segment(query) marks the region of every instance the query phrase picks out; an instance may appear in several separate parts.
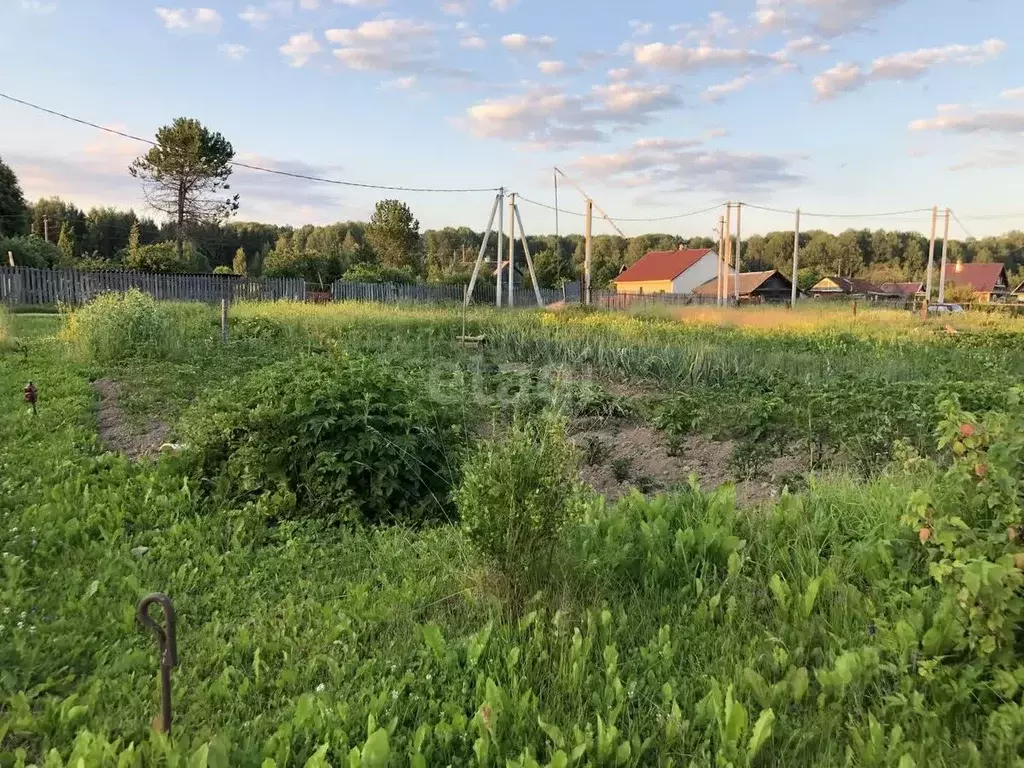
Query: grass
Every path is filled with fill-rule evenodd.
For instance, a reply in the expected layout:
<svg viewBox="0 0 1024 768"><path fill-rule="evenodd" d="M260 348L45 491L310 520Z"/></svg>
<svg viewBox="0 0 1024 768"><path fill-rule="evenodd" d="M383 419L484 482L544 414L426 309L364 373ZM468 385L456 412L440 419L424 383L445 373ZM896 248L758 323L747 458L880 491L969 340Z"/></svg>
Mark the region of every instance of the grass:
<svg viewBox="0 0 1024 768"><path fill-rule="evenodd" d="M449 309L275 304L236 306L228 346L218 344L212 321L189 357L71 355L58 319L13 316L10 344L0 355L0 513L0 765L38 764L251 765L998 765L1023 757L1019 679L992 660L1008 649L932 648L944 592L928 572L941 553L922 544L910 511L922 493L971 509L971 496L946 475L958 466L934 441L950 417L935 401L956 391L976 417L1011 411L1003 396L1024 369L1015 323L953 336L892 313L844 328L829 316L809 316L806 327L720 326L707 318L679 321L602 314L470 311L467 325L490 340L484 353L456 348L462 313ZM653 500L633 494L614 505L585 495L554 537L549 571L535 593L511 599L507 576L473 546L457 524L354 526L323 509L314 517L283 514L295 501L282 495L196 485L187 454L134 463L104 452L98 441L90 379L105 375L121 383L127 408L183 427L185 417L224 415L217 403L239 397L267 369L304 371L311 360L367 356L407 383L410 404L454 388L447 407L499 440L509 412L531 413L543 406L648 421L669 432L727 435L750 453L809 438L861 458L843 475L809 476L804 491L757 510L738 510L728 487L712 493L685 486ZM175 731L170 742L149 729L157 704L155 644L134 622L135 603L150 590L170 593L177 608L180 664L174 673ZM40 385L40 414L34 418L20 402L20 387L31 378ZM482 498L499 467L476 472L474 498ZM1015 620L1012 595L984 605ZM999 495L1000 514L1020 516L1015 502ZM916 329L912 339L891 330L902 322ZM939 539L942 503L931 506Z"/></svg>

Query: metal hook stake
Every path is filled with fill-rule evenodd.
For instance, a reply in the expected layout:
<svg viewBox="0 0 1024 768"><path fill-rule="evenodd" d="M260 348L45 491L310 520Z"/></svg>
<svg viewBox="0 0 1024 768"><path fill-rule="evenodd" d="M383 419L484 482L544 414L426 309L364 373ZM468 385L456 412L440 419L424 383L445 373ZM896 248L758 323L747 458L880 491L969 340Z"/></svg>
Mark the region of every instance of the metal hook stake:
<svg viewBox="0 0 1024 768"><path fill-rule="evenodd" d="M138 605L137 620L155 634L158 646L161 676L161 717L160 730L166 734L170 735L172 722L171 685L171 670L177 663L175 620L174 608L170 598L163 593L153 593L143 598ZM157 603L163 611L166 629L162 627L150 617L148 609L152 603Z"/></svg>

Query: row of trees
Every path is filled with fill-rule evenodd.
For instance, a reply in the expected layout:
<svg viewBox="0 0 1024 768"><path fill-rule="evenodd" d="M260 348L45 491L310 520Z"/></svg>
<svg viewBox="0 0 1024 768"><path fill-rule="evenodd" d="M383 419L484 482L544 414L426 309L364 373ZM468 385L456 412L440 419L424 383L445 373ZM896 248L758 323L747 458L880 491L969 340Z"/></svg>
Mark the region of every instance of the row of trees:
<svg viewBox="0 0 1024 768"><path fill-rule="evenodd" d="M148 205L160 215L160 223L128 211L100 207L86 212L69 202L53 197L28 205L13 170L0 162L0 256L10 250L19 264L92 268L130 268L177 272L216 271L259 276L300 276L311 282L329 283L340 277L364 280L420 280L463 283L468 281L483 235L463 226L420 232L420 224L406 204L397 200L380 200L370 221L294 228L251 222L230 222L240 203L229 187L234 149L224 137L191 119L181 118L157 131L155 145L133 163L128 171L141 182ZM851 230L835 235L821 230L801 233L801 285L809 284L821 275L861 276L878 282L921 278L926 268L928 240L916 232ZM710 238L682 239L672 234L649 234L636 237L598 236L594 239L592 273L594 285L602 287L649 250L716 246ZM528 241L541 284L549 288L580 277L585 249L581 235L530 237ZM949 253L952 260L1002 262L1012 274L1024 267L1024 233L1014 231L1002 236L949 242ZM789 276L794 236L792 230L752 236L743 242L743 269L778 269ZM526 265L522 240L515 243L517 265ZM486 254L493 265L496 257L496 238L491 237Z"/></svg>

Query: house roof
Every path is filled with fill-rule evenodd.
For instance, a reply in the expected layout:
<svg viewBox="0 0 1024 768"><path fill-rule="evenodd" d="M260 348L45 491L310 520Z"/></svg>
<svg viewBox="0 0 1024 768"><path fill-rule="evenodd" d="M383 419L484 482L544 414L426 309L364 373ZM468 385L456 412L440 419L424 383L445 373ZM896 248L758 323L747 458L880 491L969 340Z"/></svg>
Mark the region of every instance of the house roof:
<svg viewBox="0 0 1024 768"><path fill-rule="evenodd" d="M825 278L817 284L811 288L811 292L832 292L828 289L823 289L818 287L824 280L828 280L839 286L842 293L875 294L885 294L889 292L885 290L867 280L862 279L836 276L830 276Z"/></svg>
<svg viewBox="0 0 1024 768"><path fill-rule="evenodd" d="M879 286L883 291L887 293L897 294L905 297L911 297L924 290L924 285L920 282L884 282Z"/></svg>
<svg viewBox="0 0 1024 768"><path fill-rule="evenodd" d="M741 296L749 296L768 281L776 276L784 282L787 288L791 287L790 280L776 270L768 270L768 271L750 272L741 273L739 277L739 292ZM694 294L704 296L717 296L717 278L713 278L695 289ZM726 294L730 296L734 295L734 275L730 272L726 284Z"/></svg>
<svg viewBox="0 0 1024 768"><path fill-rule="evenodd" d="M974 292L985 293L992 293L995 289L1001 277L1005 286L1007 282L1004 265L996 263L959 263L954 265L948 265L946 269L946 282L955 286L969 286Z"/></svg>
<svg viewBox="0 0 1024 768"><path fill-rule="evenodd" d="M653 251L648 253L619 275L611 282L616 283L670 280L674 279L694 265L709 253L713 253L712 249L682 249L670 251Z"/></svg>

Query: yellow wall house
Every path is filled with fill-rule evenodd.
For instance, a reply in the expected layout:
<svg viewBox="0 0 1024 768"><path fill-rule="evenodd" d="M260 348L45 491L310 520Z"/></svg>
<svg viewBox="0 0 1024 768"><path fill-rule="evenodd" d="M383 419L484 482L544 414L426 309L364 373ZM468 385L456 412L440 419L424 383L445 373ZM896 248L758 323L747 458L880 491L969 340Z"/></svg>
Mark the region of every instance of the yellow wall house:
<svg viewBox="0 0 1024 768"><path fill-rule="evenodd" d="M661 293L688 294L709 280L716 277L718 268L718 254L712 249L680 249L672 251L654 251L647 254L612 281L618 294L654 294Z"/></svg>

